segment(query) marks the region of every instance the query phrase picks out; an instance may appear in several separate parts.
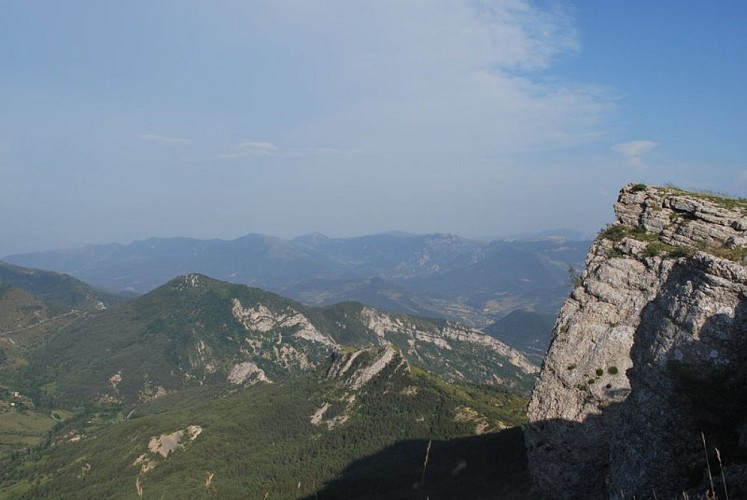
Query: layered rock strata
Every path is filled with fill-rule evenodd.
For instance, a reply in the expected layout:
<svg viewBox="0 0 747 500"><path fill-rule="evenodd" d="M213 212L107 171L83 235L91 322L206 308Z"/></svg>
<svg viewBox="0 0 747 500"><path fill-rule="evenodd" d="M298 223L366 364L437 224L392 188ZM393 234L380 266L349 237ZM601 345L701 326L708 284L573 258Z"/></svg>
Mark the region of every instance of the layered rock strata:
<svg viewBox="0 0 747 500"><path fill-rule="evenodd" d="M739 460L745 456L747 441L747 269L742 259L747 255L747 202L683 192L676 189L631 185L624 187L615 206L616 222L598 235L588 254L585 271L561 310L555 326L552 342L529 405L526 435L530 470L538 487L552 498L670 498L688 491L694 499L711 485L704 478L706 450L715 464L714 449L719 446L730 495L747 488L747 469ZM701 433L707 438L704 451Z"/></svg>

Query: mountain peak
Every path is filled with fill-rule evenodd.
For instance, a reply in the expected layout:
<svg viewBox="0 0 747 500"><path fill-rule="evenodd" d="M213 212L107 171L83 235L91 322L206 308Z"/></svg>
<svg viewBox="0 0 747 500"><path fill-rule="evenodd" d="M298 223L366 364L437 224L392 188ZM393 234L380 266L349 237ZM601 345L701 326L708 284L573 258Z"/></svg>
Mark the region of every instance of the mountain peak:
<svg viewBox="0 0 747 500"><path fill-rule="evenodd" d="M194 288L200 287L205 285L205 280L215 281L210 278L204 275L197 273L185 275L176 278L171 281L172 285L179 285Z"/></svg>
<svg viewBox="0 0 747 500"><path fill-rule="evenodd" d="M330 241L328 240L332 239L322 233L318 232L312 232L298 236L291 241L295 242L314 243Z"/></svg>
<svg viewBox="0 0 747 500"><path fill-rule="evenodd" d="M122 297L94 288L69 275L60 273L19 266L0 261L0 282L22 289L49 303L82 309L100 309L106 305L110 305L124 301Z"/></svg>

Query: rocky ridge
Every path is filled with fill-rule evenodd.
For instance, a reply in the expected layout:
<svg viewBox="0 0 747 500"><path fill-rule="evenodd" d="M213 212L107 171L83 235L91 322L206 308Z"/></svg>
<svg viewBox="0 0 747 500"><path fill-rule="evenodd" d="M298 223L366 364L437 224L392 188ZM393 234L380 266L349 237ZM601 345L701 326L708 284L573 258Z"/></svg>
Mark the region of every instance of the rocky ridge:
<svg viewBox="0 0 747 500"><path fill-rule="evenodd" d="M55 379L57 404L73 404L86 400L129 407L192 386L220 384L252 385L258 383L273 383L308 374L326 365L340 350L379 347L397 351L407 361L449 381L496 385L529 392L539 368L519 353L492 337L454 323L388 313L357 303L345 303L323 308L311 308L272 293L215 280L203 275L191 274L177 278L148 294L125 304L82 319L52 338L38 350L27 370L30 378L43 374L36 383L39 387ZM84 360L92 355L107 362L88 363Z"/></svg>
<svg viewBox="0 0 747 500"><path fill-rule="evenodd" d="M747 449L747 273L743 260L747 252L747 202L700 194L631 184L623 188L615 206L616 222L600 233L588 253L585 271L562 308L555 325L552 342L528 408L529 425L525 431L530 470L538 487L555 498L647 498L653 494L665 499L686 492L698 499L709 487L704 480L706 467L701 432L706 437L708 454L718 447L724 460L724 470L730 496L747 493L747 467L740 461Z"/></svg>

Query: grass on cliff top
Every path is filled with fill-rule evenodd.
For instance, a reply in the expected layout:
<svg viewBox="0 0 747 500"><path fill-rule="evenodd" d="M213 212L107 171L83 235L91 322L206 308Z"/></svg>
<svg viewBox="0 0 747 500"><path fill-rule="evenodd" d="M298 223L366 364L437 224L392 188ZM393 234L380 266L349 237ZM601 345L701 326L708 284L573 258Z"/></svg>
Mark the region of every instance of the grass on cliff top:
<svg viewBox="0 0 747 500"><path fill-rule="evenodd" d="M720 193L716 193L704 190L702 191L690 191L682 189L672 184L666 184L665 186L656 188L668 194L681 195L709 201L720 207L732 210L738 210L747 215L747 198L743 197L734 198Z"/></svg>
<svg viewBox="0 0 747 500"><path fill-rule="evenodd" d="M667 244L659 240L659 234L648 232L644 227L630 227L620 224L611 224L600 232L600 236L616 243L621 241L625 238L631 238L648 243L644 253L646 257L660 256L676 258L693 256L698 249L715 256L737 262L744 263L747 258L747 248L743 247L733 248L722 248L710 246L704 244L691 246ZM747 197L733 198L721 194L704 191L687 191L671 184L662 187L654 185L650 188L672 195L686 196L711 202L722 208L739 211L747 216ZM632 192L644 191L650 187L639 182L631 187ZM613 250L612 256L622 256L619 250ZM684 217L680 213L677 217ZM685 218L690 214L684 214Z"/></svg>
<svg viewBox="0 0 747 500"><path fill-rule="evenodd" d="M747 198L743 197L733 197L720 193L703 190L696 191L683 189L673 184L669 183L662 186L648 186L642 183L637 183L632 186L631 191L636 192L643 191L650 188L672 195L688 196L694 198L709 201L722 208L740 211L747 216Z"/></svg>
<svg viewBox="0 0 747 500"><path fill-rule="evenodd" d="M621 224L613 224L601 231L600 236L616 243L621 241L625 238L631 238L648 243L644 252L644 257L653 257L658 256L674 258L691 257L699 250L703 251L715 256L737 262L743 262L747 256L747 247L729 248L710 247L705 245L693 246L672 245L660 241L656 233L649 232L640 226L632 228ZM623 256L618 250L613 250L610 256Z"/></svg>

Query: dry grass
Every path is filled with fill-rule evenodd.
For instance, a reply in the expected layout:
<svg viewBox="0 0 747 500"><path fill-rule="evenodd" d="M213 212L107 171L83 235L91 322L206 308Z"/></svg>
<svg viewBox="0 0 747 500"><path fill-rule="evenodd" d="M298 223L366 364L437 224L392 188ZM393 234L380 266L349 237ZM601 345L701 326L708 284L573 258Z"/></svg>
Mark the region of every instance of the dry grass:
<svg viewBox="0 0 747 500"><path fill-rule="evenodd" d="M205 491L207 492L212 489L214 489L213 485L212 487L212 483L214 476L214 472L209 472L209 470L206 474L205 483L204 482Z"/></svg>
<svg viewBox="0 0 747 500"><path fill-rule="evenodd" d="M706 463L710 488L705 495L708 500L717 500L718 497L714 483L705 435L701 432L702 443L706 460ZM723 492L725 500L729 500L728 490L725 478L720 452L718 448L714 448L719 467L722 484Z"/></svg>
<svg viewBox="0 0 747 500"><path fill-rule="evenodd" d="M706 441L705 436L703 432L701 432L701 436L705 455L708 474L710 485L710 492L707 492L707 495L710 499L712 494L715 499L715 490L708 454Z"/></svg>
<svg viewBox="0 0 747 500"><path fill-rule="evenodd" d="M424 490L425 482L425 478L429 457L432 441L429 439L426 451L421 478L418 490L418 499L421 499Z"/></svg>
<svg viewBox="0 0 747 500"><path fill-rule="evenodd" d="M722 485L724 490L725 500L729 500L728 490L727 488L723 466L721 459L721 455L719 449L715 448L717 458L719 465L721 478L722 480Z"/></svg>

